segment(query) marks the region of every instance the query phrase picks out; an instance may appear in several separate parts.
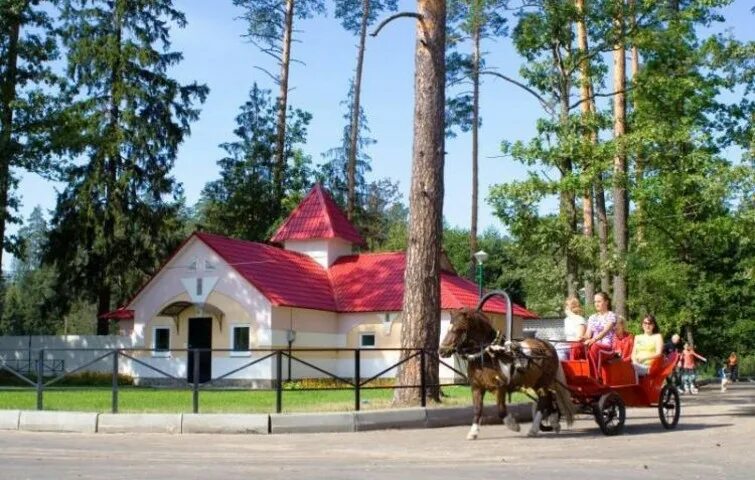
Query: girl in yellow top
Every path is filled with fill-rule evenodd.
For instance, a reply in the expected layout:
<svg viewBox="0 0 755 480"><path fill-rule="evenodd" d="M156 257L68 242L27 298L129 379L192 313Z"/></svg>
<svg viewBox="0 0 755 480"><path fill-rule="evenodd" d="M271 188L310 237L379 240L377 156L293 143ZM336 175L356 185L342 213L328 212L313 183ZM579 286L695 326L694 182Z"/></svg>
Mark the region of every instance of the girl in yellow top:
<svg viewBox="0 0 755 480"><path fill-rule="evenodd" d="M653 361L662 355L663 345L663 340L658 328L655 318L651 315L647 315L642 322L643 333L634 337L634 344L631 357L634 368L639 377L647 374L650 366Z"/></svg>

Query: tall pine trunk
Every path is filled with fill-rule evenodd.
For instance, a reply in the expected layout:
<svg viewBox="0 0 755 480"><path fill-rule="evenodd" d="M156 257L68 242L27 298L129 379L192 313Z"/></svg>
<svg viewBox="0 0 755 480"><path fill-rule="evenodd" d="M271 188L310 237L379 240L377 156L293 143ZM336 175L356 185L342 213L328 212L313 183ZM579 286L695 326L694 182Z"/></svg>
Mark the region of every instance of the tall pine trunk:
<svg viewBox="0 0 755 480"><path fill-rule="evenodd" d="M445 57L446 0L417 0L417 12L422 18L417 24L417 34L415 50L415 95L412 179L410 194L410 214L404 290L401 348L422 348L431 353L426 355L425 372L427 385L439 384L439 366L437 350L440 342L440 256L442 236L443 178L444 163ZM401 365L397 379L398 385L419 385L421 380L420 359L416 356ZM400 404L416 404L420 397L420 389L401 388L395 390L394 401ZM430 387L428 396L439 401L439 387ZM402 350L402 360L412 353Z"/></svg>
<svg viewBox="0 0 755 480"><path fill-rule="evenodd" d="M349 146L347 170L347 215L350 221L354 219L356 204L356 178L357 146L359 127L360 99L363 64L366 42L367 24L369 20L370 6L370 0L362 0L362 16L360 28L360 36L354 87L354 94L350 129Z"/></svg>
<svg viewBox="0 0 755 480"><path fill-rule="evenodd" d="M592 81L591 81L588 55L589 51L586 25L584 0L576 0L576 7L579 13L577 25L577 35L578 49L581 56L580 65L580 81L581 113L585 122L591 121L595 110L594 104L591 98L592 92ZM591 180L582 193L583 233L587 240L587 244L591 244L594 232L593 189ZM584 279L585 301L589 303L595 294L594 273L591 268L584 272ZM597 132L591 127L590 130L585 132L588 141L594 145L597 145ZM590 171L593 167L585 160L582 171Z"/></svg>
<svg viewBox="0 0 755 480"><path fill-rule="evenodd" d="M104 211L102 245L100 254L103 261L100 270L103 277L98 290L97 335L107 335L109 331L109 321L100 317L111 309L112 298L112 288L111 284L115 271L111 264L113 244L116 227L116 220L113 215L114 205L119 204L118 172L121 166L122 161L120 153L121 133L120 118L120 102L123 94L122 87L121 55L122 31L122 5L120 0L114 3L113 12L113 27L115 34L115 56L110 75L110 94L109 119L106 138L106 152L104 156L104 161L106 197Z"/></svg>
<svg viewBox="0 0 755 480"><path fill-rule="evenodd" d="M286 154L285 149L286 127L286 116L289 76L290 54L293 31L293 23L295 0L286 0L285 6L284 27L280 70L278 108L277 117L275 163L273 172L274 204L278 214L284 194L284 181L286 169Z"/></svg>
<svg viewBox="0 0 755 480"><path fill-rule="evenodd" d="M479 188L479 119L480 61L480 26L476 23L472 35L473 48L472 63L472 70L471 74L473 86L472 125L472 186L470 236L470 274L473 274L475 268L474 255L478 249L478 210Z"/></svg>
<svg viewBox="0 0 755 480"><path fill-rule="evenodd" d="M567 296L572 297L577 295L577 288L578 266L576 255L571 245L571 240L577 230L577 212L575 202L575 195L571 188L562 185L559 194L560 215L565 222L568 232L568 237L564 246L566 269L566 278ZM561 129L567 129L569 120L569 98L568 93L570 89L568 83L568 79L564 78L561 99L561 112L560 117ZM573 164L572 159L568 157L561 158L560 167L562 178L565 178L571 175L573 170Z"/></svg>
<svg viewBox="0 0 755 480"><path fill-rule="evenodd" d="M615 253L618 261L617 269L614 275L614 290L613 294L614 310L620 319L628 319L627 304L626 258L628 242L628 209L627 176L627 159L623 139L626 132L626 104L625 100L626 74L626 65L624 40L624 21L623 16L620 12L615 21L617 32L617 42L614 48L614 119L614 138L616 145L613 167L614 232Z"/></svg>
<svg viewBox="0 0 755 480"><path fill-rule="evenodd" d="M641 195L635 197L636 207L637 228L636 232L637 246L642 247L645 239L645 227L644 223L645 207L644 202ZM640 65L639 52L637 46L633 44L631 47L631 82L634 89L636 86ZM635 185L639 186L643 183L645 166L642 149L641 148L636 152L635 169ZM636 30L636 0L629 0L629 4L632 11L632 26ZM637 111L638 105L634 96L633 105L633 111Z"/></svg>
<svg viewBox="0 0 755 480"><path fill-rule="evenodd" d="M26 7L26 1L17 12L7 15L6 20L8 27L7 47L4 58L0 58L5 67L5 77L0 88L0 274L5 244L5 232L8 215L8 206L11 175L10 167L14 153L13 148L13 126L14 108L13 104L16 98L18 50L20 34L21 13ZM4 275L0 275L0 287L2 287ZM2 305L2 298L0 298L0 305Z"/></svg>

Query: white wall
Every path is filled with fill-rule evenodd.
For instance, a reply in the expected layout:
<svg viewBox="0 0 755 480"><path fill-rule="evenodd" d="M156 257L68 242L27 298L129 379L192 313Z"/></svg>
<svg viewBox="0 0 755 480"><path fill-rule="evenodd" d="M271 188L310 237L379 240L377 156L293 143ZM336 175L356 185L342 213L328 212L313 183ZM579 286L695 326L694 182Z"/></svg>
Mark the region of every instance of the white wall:
<svg viewBox="0 0 755 480"><path fill-rule="evenodd" d="M197 278L216 279L214 287L210 289L211 282L204 281L204 297L208 297L213 293L221 294L238 303L249 314L256 329L265 332L271 330L271 304L260 292L197 237L194 237L174 256L128 306L135 311L134 328L132 336L136 345L145 346L145 337L148 328L159 312L174 299L188 293L185 284L194 285ZM189 267L195 259L198 260L197 269L192 271ZM205 269L205 261L209 261L214 268L210 270Z"/></svg>
<svg viewBox="0 0 755 480"><path fill-rule="evenodd" d="M14 366L17 360L25 361L31 358L34 362L38 357L40 348L45 350L44 357L46 361L63 360L65 371L71 371L114 349L121 348L134 348L134 343L132 337L114 336L0 336L0 356ZM85 371L102 372L112 372L112 355L87 367ZM90 349L100 349L98 350L62 351L54 349L73 349L71 348ZM125 373L129 369L123 361L119 369L121 373Z"/></svg>
<svg viewBox="0 0 755 480"><path fill-rule="evenodd" d="M339 238L334 238L330 239L294 240L288 240L284 242L284 249L301 253L309 256L324 268L328 268L341 256L350 255L352 252L352 244Z"/></svg>

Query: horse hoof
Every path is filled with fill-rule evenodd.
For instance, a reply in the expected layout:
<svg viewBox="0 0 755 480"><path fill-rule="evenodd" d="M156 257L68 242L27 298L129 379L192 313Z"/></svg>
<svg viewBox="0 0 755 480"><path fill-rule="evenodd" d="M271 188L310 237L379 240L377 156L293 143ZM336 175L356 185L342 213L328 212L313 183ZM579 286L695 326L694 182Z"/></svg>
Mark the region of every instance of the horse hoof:
<svg viewBox="0 0 755 480"><path fill-rule="evenodd" d="M537 437L538 435L538 431L536 430L529 430L527 433L527 437Z"/></svg>
<svg viewBox="0 0 755 480"><path fill-rule="evenodd" d="M511 430L515 432L519 432L520 431L520 427L518 423L513 418L507 417L504 420L504 424Z"/></svg>
<svg viewBox="0 0 755 480"><path fill-rule="evenodd" d="M467 440L476 440L478 436L478 434L470 432L466 437Z"/></svg>

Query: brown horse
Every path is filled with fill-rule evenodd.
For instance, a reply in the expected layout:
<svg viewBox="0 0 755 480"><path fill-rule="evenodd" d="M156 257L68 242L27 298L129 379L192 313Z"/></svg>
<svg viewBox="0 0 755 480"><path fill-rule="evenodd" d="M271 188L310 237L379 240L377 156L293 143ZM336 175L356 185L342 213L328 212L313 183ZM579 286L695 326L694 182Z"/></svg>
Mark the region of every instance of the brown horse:
<svg viewBox="0 0 755 480"><path fill-rule="evenodd" d="M570 426L576 411L568 390L565 386L565 377L555 350L551 344L540 339L528 338L520 342L506 342L501 333L497 332L482 312L472 309L461 309L453 312L450 327L440 346L439 353L444 358L457 354L468 360L467 374L473 395L474 415L473 423L467 438L472 440L477 438L483 407L483 399L486 391L495 392L499 416L510 429L519 432L519 426L513 416L507 414L505 399L507 393L523 389L531 389L536 393L537 399L532 427L527 435L534 436L541 429L551 429L543 425L543 421L549 422L553 430L560 431L559 419L562 414Z"/></svg>

